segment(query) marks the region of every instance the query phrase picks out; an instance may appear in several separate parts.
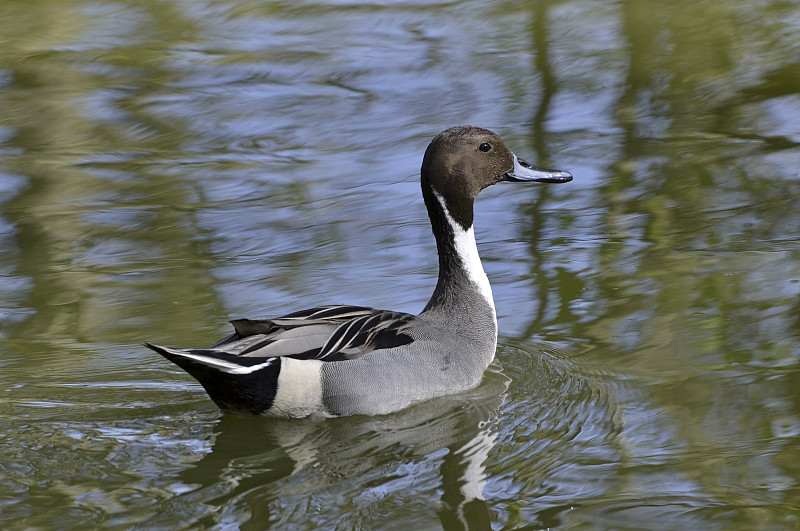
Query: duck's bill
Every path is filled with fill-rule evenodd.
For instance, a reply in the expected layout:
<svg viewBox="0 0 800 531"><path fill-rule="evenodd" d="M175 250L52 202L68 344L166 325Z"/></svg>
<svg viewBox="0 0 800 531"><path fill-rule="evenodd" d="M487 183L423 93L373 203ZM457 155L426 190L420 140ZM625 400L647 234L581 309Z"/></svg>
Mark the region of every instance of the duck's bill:
<svg viewBox="0 0 800 531"><path fill-rule="evenodd" d="M547 169L534 166L514 155L514 166L511 172L505 174L506 179L510 181L525 181L555 183L570 182L573 178L572 174L566 171L561 170Z"/></svg>

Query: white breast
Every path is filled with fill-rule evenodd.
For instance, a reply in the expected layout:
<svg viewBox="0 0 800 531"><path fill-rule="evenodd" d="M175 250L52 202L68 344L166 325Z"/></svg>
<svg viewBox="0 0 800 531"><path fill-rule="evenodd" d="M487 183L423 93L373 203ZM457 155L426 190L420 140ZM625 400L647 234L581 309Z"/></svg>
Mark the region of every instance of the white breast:
<svg viewBox="0 0 800 531"><path fill-rule="evenodd" d="M434 195L442 207L447 220L453 231L455 249L468 275L468 278L478 287L479 291L493 310L493 314L496 322L495 305L489 280L482 266L475 239L474 229L471 225L466 231L453 219L448 211L444 200L438 193L434 191Z"/></svg>

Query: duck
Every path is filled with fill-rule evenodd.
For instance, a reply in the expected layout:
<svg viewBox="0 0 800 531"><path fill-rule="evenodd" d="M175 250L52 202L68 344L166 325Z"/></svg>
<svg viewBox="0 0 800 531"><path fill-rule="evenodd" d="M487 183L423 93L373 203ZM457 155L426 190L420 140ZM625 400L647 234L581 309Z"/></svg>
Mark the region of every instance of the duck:
<svg viewBox="0 0 800 531"><path fill-rule="evenodd" d="M479 257L473 225L475 199L481 190L500 182L525 183L567 183L574 178L566 171L537 167L516 156L494 132L473 125L449 128L435 136L425 151L420 172L422 193L438 250L438 278L430 300L418 315L357 305L323 305L272 318L231 320L233 332L209 348L177 348L144 344L195 378L223 413L289 418L387 415L421 401L475 388L494 359L498 336L497 318L491 287Z"/></svg>

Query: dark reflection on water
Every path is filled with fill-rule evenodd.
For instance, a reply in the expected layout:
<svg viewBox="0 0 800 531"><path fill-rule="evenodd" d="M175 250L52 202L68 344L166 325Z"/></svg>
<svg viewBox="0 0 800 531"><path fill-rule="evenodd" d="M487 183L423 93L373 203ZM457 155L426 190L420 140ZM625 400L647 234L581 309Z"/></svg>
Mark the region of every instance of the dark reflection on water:
<svg viewBox="0 0 800 531"><path fill-rule="evenodd" d="M0 19L0 496L0 527L395 528L591 528L790 529L800 525L800 242L800 110L798 6L793 2L331 2L41 2L4 4ZM493 187L477 203L476 234L497 302L501 334L497 365L478 389L467 395L436 400L387 417L288 422L221 417L196 383L139 347L140 341L205 345L217 340L231 317L268 315L321 303L354 303L417 312L434 286L436 259L416 177L426 142L440 129L465 122L495 128L520 155L574 172L575 182L560 187Z"/></svg>

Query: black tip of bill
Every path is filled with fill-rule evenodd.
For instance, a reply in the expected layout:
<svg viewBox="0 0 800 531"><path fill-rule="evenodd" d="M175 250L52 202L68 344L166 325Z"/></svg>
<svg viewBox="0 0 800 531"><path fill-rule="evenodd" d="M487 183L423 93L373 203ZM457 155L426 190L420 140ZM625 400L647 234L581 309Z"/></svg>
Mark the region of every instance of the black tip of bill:
<svg viewBox="0 0 800 531"><path fill-rule="evenodd" d="M521 182L521 181L555 183L562 183L571 181L573 177L571 173L561 170L547 169L534 166L514 155L514 166L511 172L505 174L506 180Z"/></svg>

